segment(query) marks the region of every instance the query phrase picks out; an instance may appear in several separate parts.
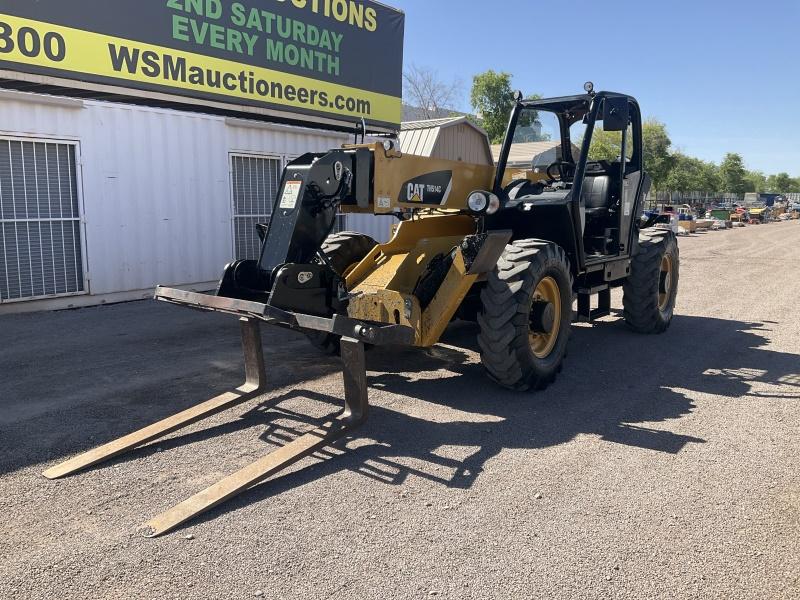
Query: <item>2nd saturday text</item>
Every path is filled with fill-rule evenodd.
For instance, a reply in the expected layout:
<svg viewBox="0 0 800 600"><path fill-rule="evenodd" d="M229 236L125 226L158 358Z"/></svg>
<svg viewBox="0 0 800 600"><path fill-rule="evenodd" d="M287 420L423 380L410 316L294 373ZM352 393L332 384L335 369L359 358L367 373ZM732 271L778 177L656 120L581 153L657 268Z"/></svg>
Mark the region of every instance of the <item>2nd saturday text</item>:
<svg viewBox="0 0 800 600"><path fill-rule="evenodd" d="M261 9L246 9L243 4L236 2L230 5L227 20L233 27L213 21L223 20L224 10L219 0L167 0L167 7L181 12L172 15L172 38L178 41L204 47L209 47L252 57L265 59L267 63L283 64L337 77L342 70L338 54L341 50L344 34ZM366 28L371 24L361 19Z"/></svg>

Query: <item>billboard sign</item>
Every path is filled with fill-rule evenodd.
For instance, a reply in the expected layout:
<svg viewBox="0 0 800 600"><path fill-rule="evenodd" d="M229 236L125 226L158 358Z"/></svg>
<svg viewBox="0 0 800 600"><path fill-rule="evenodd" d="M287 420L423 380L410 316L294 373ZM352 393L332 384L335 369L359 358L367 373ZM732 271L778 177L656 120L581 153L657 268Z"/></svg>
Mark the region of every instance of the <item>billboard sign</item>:
<svg viewBox="0 0 800 600"><path fill-rule="evenodd" d="M396 128L401 119L404 13L370 0L117 0L3 0L0 4L0 69L147 91L281 111L295 119L322 117L351 122L365 120L369 125Z"/></svg>

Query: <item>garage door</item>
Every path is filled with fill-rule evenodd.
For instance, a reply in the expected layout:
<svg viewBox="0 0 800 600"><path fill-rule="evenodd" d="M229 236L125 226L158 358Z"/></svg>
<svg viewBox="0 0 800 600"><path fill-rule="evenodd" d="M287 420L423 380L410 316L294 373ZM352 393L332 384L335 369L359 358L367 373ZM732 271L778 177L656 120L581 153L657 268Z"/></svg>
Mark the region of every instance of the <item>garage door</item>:
<svg viewBox="0 0 800 600"><path fill-rule="evenodd" d="M85 288L80 228L80 211L76 165L76 145L67 143L30 141L0 137L0 302L14 301L83 293Z"/></svg>
<svg viewBox="0 0 800 600"><path fill-rule="evenodd" d="M260 240L255 226L261 223L268 225L281 180L283 160L278 158L241 154L231 154L231 184L232 188L234 256L236 260L258 260L260 252ZM342 231L346 225L346 215L338 215L335 231Z"/></svg>

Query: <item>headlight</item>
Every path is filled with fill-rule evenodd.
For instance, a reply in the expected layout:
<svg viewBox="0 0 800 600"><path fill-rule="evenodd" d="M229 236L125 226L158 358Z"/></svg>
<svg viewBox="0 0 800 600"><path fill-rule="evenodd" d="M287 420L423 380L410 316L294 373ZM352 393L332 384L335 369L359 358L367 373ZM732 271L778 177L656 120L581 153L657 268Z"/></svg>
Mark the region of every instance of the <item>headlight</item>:
<svg viewBox="0 0 800 600"><path fill-rule="evenodd" d="M487 214L492 215L496 213L500 209L501 205L499 197L494 194L489 194L489 203L487 209Z"/></svg>
<svg viewBox="0 0 800 600"><path fill-rule="evenodd" d="M483 192L472 192L468 198L468 206L471 212L481 214L485 212L489 206L489 199L487 194Z"/></svg>
<svg viewBox="0 0 800 600"><path fill-rule="evenodd" d="M491 215L496 213L501 207L500 199L493 193L482 191L475 191L470 194L467 201L467 204L470 211L475 214L487 214Z"/></svg>

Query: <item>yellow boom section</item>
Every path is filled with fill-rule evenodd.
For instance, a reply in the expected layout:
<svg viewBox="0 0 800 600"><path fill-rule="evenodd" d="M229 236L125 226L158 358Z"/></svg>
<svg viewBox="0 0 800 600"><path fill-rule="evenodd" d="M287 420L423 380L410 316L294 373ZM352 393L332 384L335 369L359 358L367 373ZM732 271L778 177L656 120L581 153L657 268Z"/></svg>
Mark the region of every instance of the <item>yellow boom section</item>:
<svg viewBox="0 0 800 600"><path fill-rule="evenodd" d="M344 146L348 149L366 148L373 153L374 165L372 197L374 202L368 207L360 207L350 204L341 206L342 212L388 214L399 210L418 209L461 210L465 208L468 195L475 190L492 190L495 173L494 167L406 154L393 150L386 151L381 143L357 146Z"/></svg>
<svg viewBox="0 0 800 600"><path fill-rule="evenodd" d="M449 214L423 217L403 222L397 227L393 239L386 244L379 245L347 275L347 286L351 293L348 315L356 319L411 326L416 332L416 345L426 347L436 343L478 276L467 272L460 245L466 236L476 233L476 221L468 215ZM413 291L433 259L438 255L446 256L455 250L453 262L439 290L427 306L422 306Z"/></svg>

